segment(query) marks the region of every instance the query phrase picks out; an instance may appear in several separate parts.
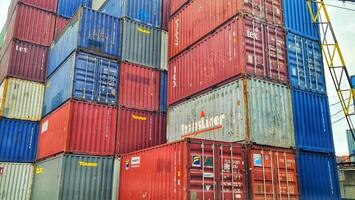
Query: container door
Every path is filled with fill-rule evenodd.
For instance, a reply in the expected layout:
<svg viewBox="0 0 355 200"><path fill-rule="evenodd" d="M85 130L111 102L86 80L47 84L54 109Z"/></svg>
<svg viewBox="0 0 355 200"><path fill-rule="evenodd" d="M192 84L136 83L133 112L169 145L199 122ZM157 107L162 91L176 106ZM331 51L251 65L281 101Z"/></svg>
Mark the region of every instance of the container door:
<svg viewBox="0 0 355 200"><path fill-rule="evenodd" d="M98 93L96 97L98 102L115 105L117 100L116 99L116 90L118 83L118 66L117 62L113 61L114 60L104 59L103 58L98 60L96 64L97 72L96 76L97 76L96 88L99 90L95 91Z"/></svg>
<svg viewBox="0 0 355 200"><path fill-rule="evenodd" d="M96 83L95 76L97 68L96 65L97 60L96 57L83 53L78 53L77 57L76 66L74 94L75 97L79 97L86 100L90 101L94 101L95 93L95 89Z"/></svg>

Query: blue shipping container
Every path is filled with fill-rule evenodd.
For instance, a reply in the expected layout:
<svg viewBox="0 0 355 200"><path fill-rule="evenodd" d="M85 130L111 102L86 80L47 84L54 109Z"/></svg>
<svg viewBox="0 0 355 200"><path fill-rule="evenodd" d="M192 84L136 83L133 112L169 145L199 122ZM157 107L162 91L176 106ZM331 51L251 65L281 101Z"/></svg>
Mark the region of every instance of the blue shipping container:
<svg viewBox="0 0 355 200"><path fill-rule="evenodd" d="M327 95L320 95L312 93L294 89L292 92L292 101L293 113L294 127L296 142L296 147L299 149L311 151L323 152L327 153L334 152L334 145L330 115L329 104Z"/></svg>
<svg viewBox="0 0 355 200"><path fill-rule="evenodd" d="M93 10L88 8L81 8L78 14L70 23L67 28L59 38L55 41L50 49L48 65L47 76L50 76L66 59L75 49L82 49L88 52L92 52L96 54L118 57L120 56L121 24L119 19Z"/></svg>
<svg viewBox="0 0 355 200"><path fill-rule="evenodd" d="M286 29L287 30L300 35L307 38L315 40L320 40L320 37L319 26L313 23L308 7L306 3L306 0L283 0L284 10L285 25ZM317 5L313 3L312 2L313 13L316 14L317 12Z"/></svg>
<svg viewBox="0 0 355 200"><path fill-rule="evenodd" d="M336 161L335 156L331 154L323 154L311 152L305 152L299 151L297 154L297 161L298 173L300 189L300 196L302 200L336 200L341 199L340 195L340 191L338 177Z"/></svg>
<svg viewBox="0 0 355 200"><path fill-rule="evenodd" d="M71 98L93 102L112 105L117 105L118 74L118 65L117 61L81 52L74 52L60 67L57 71L50 76L46 83L43 112L43 116L45 116Z"/></svg>
<svg viewBox="0 0 355 200"><path fill-rule="evenodd" d="M292 33L288 32L287 35L287 50L289 71L290 81L292 87L316 93L322 94L326 94L326 85L324 69L323 62L322 51L319 42L302 37Z"/></svg>
<svg viewBox="0 0 355 200"><path fill-rule="evenodd" d="M161 73L160 94L160 108L161 112L167 112L167 88L168 80L168 76L166 71L162 71Z"/></svg>
<svg viewBox="0 0 355 200"><path fill-rule="evenodd" d="M57 15L62 16L60 17L70 18L74 16L77 11L80 7L81 6L83 6L91 8L92 6L92 0L58 0L58 4Z"/></svg>
<svg viewBox="0 0 355 200"><path fill-rule="evenodd" d="M39 130L39 122L25 121L17 120L13 120L2 118L0 121L0 131L1 129L0 138L0 162L33 162L35 159L37 147L38 134Z"/></svg>
<svg viewBox="0 0 355 200"><path fill-rule="evenodd" d="M135 1L129 0L107 0L105 4L101 7L100 11L113 16L118 17L127 17L134 20L150 25L157 27L161 27L162 9L162 0L133 0Z"/></svg>

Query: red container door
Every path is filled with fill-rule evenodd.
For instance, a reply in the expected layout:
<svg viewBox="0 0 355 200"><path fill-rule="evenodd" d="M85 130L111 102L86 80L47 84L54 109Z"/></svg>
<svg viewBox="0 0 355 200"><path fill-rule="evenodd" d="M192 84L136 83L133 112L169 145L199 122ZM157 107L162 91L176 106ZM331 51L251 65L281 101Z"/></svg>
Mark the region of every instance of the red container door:
<svg viewBox="0 0 355 200"><path fill-rule="evenodd" d="M32 6L46 11L55 13L57 9L57 0L12 0L9 8L8 12L12 13L16 6L16 5L20 3Z"/></svg>
<svg viewBox="0 0 355 200"><path fill-rule="evenodd" d="M265 2L264 9L265 7L266 17L266 21L271 24L273 24L277 26L283 26L284 22L283 15L282 0L262 0Z"/></svg>
<svg viewBox="0 0 355 200"><path fill-rule="evenodd" d="M54 35L54 40L56 40L56 39L61 33L65 28L67 24L68 24L70 20L59 16L57 16L56 19Z"/></svg>
<svg viewBox="0 0 355 200"><path fill-rule="evenodd" d="M190 0L170 0L170 5L171 3L169 10L170 8L170 13L173 14L178 10L186 3Z"/></svg>

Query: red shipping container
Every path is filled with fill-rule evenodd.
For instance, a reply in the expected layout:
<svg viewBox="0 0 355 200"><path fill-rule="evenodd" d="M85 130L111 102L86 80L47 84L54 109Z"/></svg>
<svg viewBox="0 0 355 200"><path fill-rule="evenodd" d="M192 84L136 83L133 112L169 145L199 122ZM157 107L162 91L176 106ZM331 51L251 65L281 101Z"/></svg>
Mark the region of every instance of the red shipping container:
<svg viewBox="0 0 355 200"><path fill-rule="evenodd" d="M283 29L260 22L253 18L244 16L246 17L238 17L233 19L210 35L194 45L186 51L169 62L169 83L168 104L172 105L190 96L198 93L224 81L231 80L245 74L272 81L282 83L288 83L288 72L286 58L285 33Z"/></svg>
<svg viewBox="0 0 355 200"><path fill-rule="evenodd" d="M45 80L47 64L48 51L48 47L46 47L29 43L16 40L13 40L5 51L3 56L0 60L0 82L6 77L12 77L39 82L44 82Z"/></svg>
<svg viewBox="0 0 355 200"><path fill-rule="evenodd" d="M169 58L172 58L205 36L230 19L238 14L247 14L256 17L260 20L268 20L269 23L274 23L274 20L278 26L283 24L281 0L274 1L257 0L253 1L231 0L221 0L217 1L203 0L193 0L189 3L172 17L170 18L169 25L169 41L171 41L169 48ZM272 11L264 9L267 1L267 8L272 8ZM282 20L279 22L276 20Z"/></svg>
<svg viewBox="0 0 355 200"><path fill-rule="evenodd" d="M136 110L119 107L118 112L117 136L116 149L116 155L119 155L143 149L162 144L166 142L166 114Z"/></svg>
<svg viewBox="0 0 355 200"><path fill-rule="evenodd" d="M115 108L110 106L100 105L71 100L45 118L41 121L39 139L37 158L38 160L53 155L64 152L82 154L103 156L108 155L114 155L117 117L117 113Z"/></svg>
<svg viewBox="0 0 355 200"><path fill-rule="evenodd" d="M290 149L285 149L273 147L269 147L255 146L248 150L249 161L249 165L248 167L250 176L251 194L251 199L257 200L266 199L280 199L299 200L298 180L298 176L296 168L296 158L295 151Z"/></svg>
<svg viewBox="0 0 355 200"><path fill-rule="evenodd" d="M55 14L29 6L22 4L18 4L15 9L8 23L8 27L4 42L4 46L7 47L12 39L16 39L36 44L46 46L50 46L53 40L54 33L55 19Z"/></svg>
<svg viewBox="0 0 355 200"><path fill-rule="evenodd" d="M169 0L170 2L170 6L169 11L170 9L170 15L174 15L176 11L177 11L184 5L191 0Z"/></svg>
<svg viewBox="0 0 355 200"><path fill-rule="evenodd" d="M191 139L163 145L125 155L121 158L119 192L119 199L139 200L143 199L156 200L173 200L220 199L226 200L247 199L246 194L245 174L244 165L244 153L241 145L237 144Z"/></svg>
<svg viewBox="0 0 355 200"><path fill-rule="evenodd" d="M64 17L57 16L56 19L54 35L54 40L56 40L56 39L61 33L65 28L66 26L70 21L70 19L62 18Z"/></svg>
<svg viewBox="0 0 355 200"><path fill-rule="evenodd" d="M34 7L51 12L56 13L57 9L57 6L58 0L12 0L8 10L9 13L12 13L15 8L17 4L25 4Z"/></svg>
<svg viewBox="0 0 355 200"><path fill-rule="evenodd" d="M129 63L123 61L120 66L120 71L119 98L119 105L124 107L150 111L159 111L160 101L160 71L152 68L144 67Z"/></svg>
<svg viewBox="0 0 355 200"><path fill-rule="evenodd" d="M170 8L171 0L162 0L162 25L162 29L167 31L168 30L168 26L170 15Z"/></svg>

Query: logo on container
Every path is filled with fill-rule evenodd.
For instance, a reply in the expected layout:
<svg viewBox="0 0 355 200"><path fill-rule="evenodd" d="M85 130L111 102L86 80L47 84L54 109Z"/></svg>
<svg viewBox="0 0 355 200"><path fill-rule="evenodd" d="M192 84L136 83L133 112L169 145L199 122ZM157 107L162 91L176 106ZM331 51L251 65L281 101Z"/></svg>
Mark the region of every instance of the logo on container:
<svg viewBox="0 0 355 200"><path fill-rule="evenodd" d="M151 34L151 31L148 29L143 28L141 27L137 27L137 31L141 32L145 34Z"/></svg>
<svg viewBox="0 0 355 200"><path fill-rule="evenodd" d="M252 32L250 29L247 29L247 34L246 32L247 36L248 37L252 39L257 40L259 39L258 35L259 31L256 27Z"/></svg>
<svg viewBox="0 0 355 200"><path fill-rule="evenodd" d="M180 23L179 19L176 19L175 22L175 27L174 38L174 42L175 46L179 46L180 41L179 40L179 33Z"/></svg>
<svg viewBox="0 0 355 200"><path fill-rule="evenodd" d="M44 172L44 168L40 167L37 167L36 170L36 174L42 174Z"/></svg>
<svg viewBox="0 0 355 200"><path fill-rule="evenodd" d="M131 160L131 166L132 168L137 167L141 166L140 165L140 157L139 156L137 157L132 157Z"/></svg>
<svg viewBox="0 0 355 200"><path fill-rule="evenodd" d="M16 45L16 51L23 52L24 53L28 53L28 49L24 47L22 47L18 45Z"/></svg>
<svg viewBox="0 0 355 200"><path fill-rule="evenodd" d="M132 115L132 118L136 120L145 121L147 121L147 117L135 115Z"/></svg>
<svg viewBox="0 0 355 200"><path fill-rule="evenodd" d="M85 167L97 167L98 165L98 163L90 162L79 161L79 165Z"/></svg>

